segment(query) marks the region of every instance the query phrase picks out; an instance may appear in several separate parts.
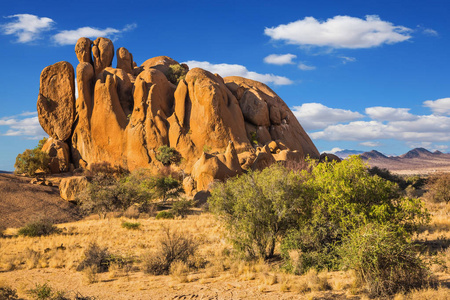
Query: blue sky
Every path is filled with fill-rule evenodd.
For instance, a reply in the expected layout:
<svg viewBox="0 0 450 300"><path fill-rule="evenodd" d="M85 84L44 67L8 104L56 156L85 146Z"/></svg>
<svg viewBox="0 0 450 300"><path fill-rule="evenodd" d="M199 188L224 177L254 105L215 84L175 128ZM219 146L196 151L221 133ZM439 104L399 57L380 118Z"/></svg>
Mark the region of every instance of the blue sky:
<svg viewBox="0 0 450 300"><path fill-rule="evenodd" d="M237 75L252 78L266 83L289 105L320 151L328 151L334 148L364 150L376 149L387 154L401 154L415 147L425 147L431 150L450 151L450 96L448 71L450 66L450 3L445 0L411 1L360 0L342 1L229 1L73 1L10 1L2 5L0 24L0 53L2 68L0 75L0 170L12 170L16 155L37 144L37 139L45 135L37 122L36 107L40 72L48 65L64 60L77 65L74 47L77 37L84 36L94 39L98 36L106 36L114 41L115 48L126 47L139 65L149 58L165 54L180 62L186 62L192 67L199 66L224 76Z"/></svg>

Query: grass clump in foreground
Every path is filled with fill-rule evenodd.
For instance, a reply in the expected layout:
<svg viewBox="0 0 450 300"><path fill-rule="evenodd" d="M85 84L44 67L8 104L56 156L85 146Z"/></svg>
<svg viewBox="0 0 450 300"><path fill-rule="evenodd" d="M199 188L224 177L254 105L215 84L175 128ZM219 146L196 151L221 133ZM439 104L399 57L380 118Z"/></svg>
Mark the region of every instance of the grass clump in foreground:
<svg viewBox="0 0 450 300"><path fill-rule="evenodd" d="M176 231L172 231L169 227L163 227L164 236L159 241L159 249L154 253L148 254L144 259L144 271L151 274L156 275L168 274L171 269L172 264L176 262L187 264L189 265L189 259L195 255L198 245L190 235Z"/></svg>
<svg viewBox="0 0 450 300"><path fill-rule="evenodd" d="M402 255L415 253L408 241L413 233L417 231L420 225L429 222L429 215L420 200L404 197L396 184L369 173L368 168L357 156L339 163L331 162L317 163L310 160L308 169L298 172L293 172L280 165L274 165L261 171L253 171L246 174L215 185L209 200L210 210L218 216L225 224L229 238L236 250L246 257L268 259L273 257L276 242L281 239L281 248L286 270L302 275L312 268L319 270L336 270L342 268L344 259L343 253L339 252L340 246L362 227L373 226L373 236L384 235L384 230L378 225L386 225L397 240L385 240L391 242L398 248L380 248L378 253L371 253L390 258L391 265L380 265L379 269L386 268L386 272L392 272L402 269L421 272L423 266L416 260L403 259ZM375 273L372 277L367 277L365 283L369 292L377 282L391 280L393 287L380 289L382 293L391 294L407 282L401 280L395 281L384 277L385 272ZM403 288L407 290L424 285L425 281L416 276L411 276L410 281ZM356 253L367 251L362 244L353 244ZM348 264L349 268L357 269L357 264ZM401 274L392 276L402 278Z"/></svg>
<svg viewBox="0 0 450 300"><path fill-rule="evenodd" d="M369 224L354 231L344 238L343 244L339 247L339 252L342 259L342 263L344 267L355 270L357 278L357 282L364 285L370 295L375 296L392 295L398 292L402 292L421 287L429 283L430 279L430 273L425 263L419 258L416 247L410 242L406 240L404 235L400 234L388 226L376 224Z"/></svg>
<svg viewBox="0 0 450 300"><path fill-rule="evenodd" d="M52 221L46 218L42 218L35 221L29 223L23 227L18 230L18 235L20 235L30 237L46 236L54 233L58 233L61 231L55 226L54 226Z"/></svg>

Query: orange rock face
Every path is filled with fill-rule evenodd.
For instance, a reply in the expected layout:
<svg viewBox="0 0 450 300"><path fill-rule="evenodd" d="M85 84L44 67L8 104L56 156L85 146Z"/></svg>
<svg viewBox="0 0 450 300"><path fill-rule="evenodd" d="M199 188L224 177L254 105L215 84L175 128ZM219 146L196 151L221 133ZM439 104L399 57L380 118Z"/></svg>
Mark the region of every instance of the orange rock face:
<svg viewBox="0 0 450 300"><path fill-rule="evenodd" d="M77 167L89 168L92 163L107 162L114 166L130 170L138 168L158 168L163 165L155 158L160 146L166 145L178 151L183 159L180 169L191 175L186 183L190 190L205 190L214 179L223 180L241 173L245 170L263 168L277 161L302 160L307 155L319 159L319 153L289 108L272 90L262 83L239 77L222 77L199 68L191 69L176 87L166 77L170 66L179 63L166 56L153 57L137 67L130 52L124 48L117 49L117 68L111 67L114 51L112 41L101 37L92 42L86 38L80 38L75 48L79 63L76 70L77 78L78 98L75 105L73 68L67 63L62 62L46 68L42 73L38 106L39 118L43 127L49 135L60 141L69 141L72 163ZM187 71L188 66L180 65ZM47 99L54 101L47 103Z"/></svg>
<svg viewBox="0 0 450 300"><path fill-rule="evenodd" d="M70 137L75 116L75 97L74 70L71 64L63 61L47 67L42 72L40 78L40 88L37 103L37 108L40 125L49 136L62 141L66 141Z"/></svg>

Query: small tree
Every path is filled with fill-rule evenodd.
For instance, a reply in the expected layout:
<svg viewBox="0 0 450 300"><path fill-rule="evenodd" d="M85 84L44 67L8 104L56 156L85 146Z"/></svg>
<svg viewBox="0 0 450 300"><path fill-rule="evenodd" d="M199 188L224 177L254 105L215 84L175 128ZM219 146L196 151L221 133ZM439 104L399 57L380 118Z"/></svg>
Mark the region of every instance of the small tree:
<svg viewBox="0 0 450 300"><path fill-rule="evenodd" d="M428 191L425 195L425 197L433 202L445 202L448 204L450 201L450 173L440 173L442 174L437 174L429 177L427 187Z"/></svg>
<svg viewBox="0 0 450 300"><path fill-rule="evenodd" d="M307 205L303 200L301 187L299 184L300 176L276 164L261 171L252 171L244 175L230 179L224 183L217 183L214 187L208 200L212 212L218 215L220 219L224 221L231 241L236 248L250 257L260 257L266 259L273 256L277 239L283 237L288 229L295 226L299 218L304 217Z"/></svg>
<svg viewBox="0 0 450 300"><path fill-rule="evenodd" d="M170 198L175 198L179 196L183 191L183 188L180 182L176 179L169 175L168 177L157 177L154 181L153 185L153 189L155 193L155 196L159 198L164 202L165 202Z"/></svg>
<svg viewBox="0 0 450 300"><path fill-rule="evenodd" d="M38 146L31 150L27 149L21 154L16 157L16 161L14 166L15 168L15 172L21 174L26 174L29 176L34 176L38 170L45 172L49 172L49 166L50 158L47 153L42 151L42 148L48 138L44 138L40 140Z"/></svg>

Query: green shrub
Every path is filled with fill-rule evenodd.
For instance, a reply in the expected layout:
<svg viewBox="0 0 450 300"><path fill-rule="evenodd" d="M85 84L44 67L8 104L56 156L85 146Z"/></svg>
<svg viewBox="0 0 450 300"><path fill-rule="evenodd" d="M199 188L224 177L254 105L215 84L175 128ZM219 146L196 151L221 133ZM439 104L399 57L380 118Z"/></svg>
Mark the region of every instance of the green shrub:
<svg viewBox="0 0 450 300"><path fill-rule="evenodd" d="M144 262L145 272L156 275L168 274L171 266L175 261L189 263L189 258L194 256L197 249L198 245L190 235L176 231L171 231L169 227L163 228L164 235L159 241L159 248L156 253L149 255L144 258Z"/></svg>
<svg viewBox="0 0 450 300"><path fill-rule="evenodd" d="M151 201L155 198L154 185L155 187L155 180L150 174L148 170L142 169L134 171L130 174L123 174L120 176L111 172L97 172L93 177L87 188L77 196L77 201L80 205L82 211L86 214L95 213L104 218L107 212L114 211L124 211L133 205L137 205L144 211L149 206Z"/></svg>
<svg viewBox="0 0 450 300"><path fill-rule="evenodd" d="M218 183L212 188L211 196L208 200L210 210L218 216L225 223L231 242L240 252L250 257L269 258L273 256L276 242L279 238L283 237L287 230L296 226L298 219L303 217L308 207L302 196L302 190L299 176L276 164L261 171L252 171L244 175L229 179L224 183Z"/></svg>
<svg viewBox="0 0 450 300"><path fill-rule="evenodd" d="M62 291L54 291L52 287L51 287L46 283L42 284L36 284L34 289L29 289L28 293L33 299L40 300L69 300L71 299L65 296L66 293Z"/></svg>
<svg viewBox="0 0 450 300"><path fill-rule="evenodd" d="M443 202L448 203L450 202L450 173L442 173L440 174L436 174L429 177L427 185L428 192L425 195L426 198L431 201L437 203Z"/></svg>
<svg viewBox="0 0 450 300"><path fill-rule="evenodd" d="M46 218L42 218L35 221L29 223L23 227L18 230L18 235L21 235L31 237L35 237L49 235L54 233L58 233L61 231L55 226L54 226L52 221Z"/></svg>
<svg viewBox="0 0 450 300"><path fill-rule="evenodd" d="M5 300L19 300L17 293L17 290L12 288L8 286L0 286L0 299Z"/></svg>
<svg viewBox="0 0 450 300"><path fill-rule="evenodd" d="M139 229L139 228L141 224L138 222L128 222L124 221L126 222L122 222L121 226L124 228L129 229L135 230Z"/></svg>
<svg viewBox="0 0 450 300"><path fill-rule="evenodd" d="M403 197L396 185L377 176L373 176L367 171L367 167L359 157L353 157L339 163L335 162L329 162L321 163L311 167L309 172L303 170L301 183L302 194L306 204L301 208L307 211L306 218L299 218L297 228L292 228L282 243L283 256L286 260L287 268L298 273L302 273L313 267L317 269L336 269L339 265L339 258L335 248L342 242L342 238L354 230L369 223L389 224L399 232L408 233L415 232L420 225L429 221L429 216L420 200ZM290 257L298 258L294 261ZM298 253L293 255L293 251Z"/></svg>
<svg viewBox="0 0 450 300"><path fill-rule="evenodd" d="M22 174L26 174L29 176L34 176L38 170L40 170L46 173L49 172L49 166L50 159L49 155L41 150L43 146L47 139L45 138L40 140L38 146L31 150L27 149L21 154L16 157L16 161L14 166L15 168L15 173Z"/></svg>
<svg viewBox="0 0 450 300"><path fill-rule="evenodd" d="M430 276L429 272L426 266L420 258L413 244L406 239L404 235L398 233L396 229L386 225L373 224L369 224L350 233L348 236L344 237L344 241L339 250L342 260L343 266L355 270L359 282L362 283L370 294L376 296L381 296L392 295L398 292L404 292L416 288L420 288L429 282Z"/></svg>
<svg viewBox="0 0 450 300"><path fill-rule="evenodd" d="M173 214L176 216L183 218L188 214L190 210L193 206L194 205L192 201L183 199L184 200L180 200L173 202L172 209Z"/></svg>
<svg viewBox="0 0 450 300"><path fill-rule="evenodd" d="M181 157L179 153L173 148L166 145L162 145L164 146L159 147L156 154L156 159L162 163L164 165L169 165L173 163L176 164L180 161Z"/></svg>
<svg viewBox="0 0 450 300"><path fill-rule="evenodd" d="M160 211L162 212L158 212L156 216L156 219L174 219L174 216L172 212L166 211Z"/></svg>
<svg viewBox="0 0 450 300"><path fill-rule="evenodd" d="M184 67L179 64L172 64L174 65L170 65L168 70L166 74L166 76L170 82L171 82L176 85L182 80L184 79L187 73L187 71Z"/></svg>

